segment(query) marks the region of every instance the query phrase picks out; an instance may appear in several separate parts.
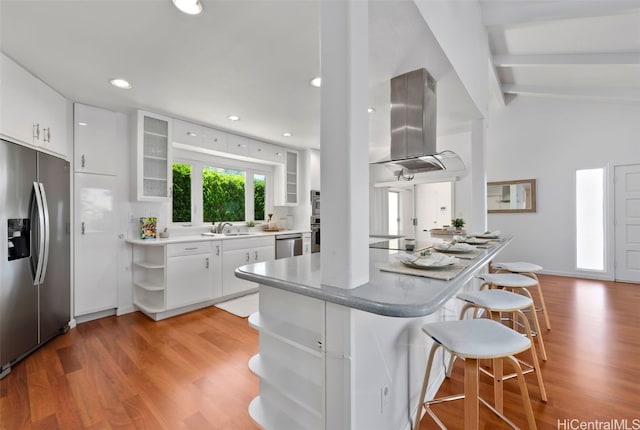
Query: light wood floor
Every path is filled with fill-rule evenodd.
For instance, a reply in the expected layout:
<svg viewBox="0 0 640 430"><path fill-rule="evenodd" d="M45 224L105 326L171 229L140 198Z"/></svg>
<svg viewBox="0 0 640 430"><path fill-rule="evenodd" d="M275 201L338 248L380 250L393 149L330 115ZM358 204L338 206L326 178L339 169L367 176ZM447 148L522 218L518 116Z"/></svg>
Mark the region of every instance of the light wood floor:
<svg viewBox="0 0 640 430"><path fill-rule="evenodd" d="M258 379L247 368L248 359L258 351L258 334L247 325L247 321L213 307L155 323L138 313L86 323L55 339L12 369L11 373L0 382L0 429L155 429L258 429L247 414L248 403L258 392ZM551 318L552 330L544 333L549 359L542 365L549 401L545 404L540 402L534 375L526 376L539 429L558 429L558 420L603 421L640 419L640 285L592 281L542 275L543 287ZM514 380L505 382L505 413L526 429ZM462 403L453 403L436 409L450 429L461 429ZM457 362L453 377L444 383L439 395L462 391L462 362ZM508 428L481 407L482 429ZM438 428L426 417L422 421L420 429ZM490 398L489 384L482 384L481 391Z"/></svg>

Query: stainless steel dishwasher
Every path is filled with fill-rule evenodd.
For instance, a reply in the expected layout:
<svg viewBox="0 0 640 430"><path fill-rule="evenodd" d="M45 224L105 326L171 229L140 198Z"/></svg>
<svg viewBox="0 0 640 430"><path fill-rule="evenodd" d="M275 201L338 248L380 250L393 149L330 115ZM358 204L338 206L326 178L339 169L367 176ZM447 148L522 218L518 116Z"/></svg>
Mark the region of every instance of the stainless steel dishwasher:
<svg viewBox="0 0 640 430"><path fill-rule="evenodd" d="M276 259L280 259L295 256L302 255L303 244L302 233L291 233L289 234L276 235L275 239L276 247Z"/></svg>

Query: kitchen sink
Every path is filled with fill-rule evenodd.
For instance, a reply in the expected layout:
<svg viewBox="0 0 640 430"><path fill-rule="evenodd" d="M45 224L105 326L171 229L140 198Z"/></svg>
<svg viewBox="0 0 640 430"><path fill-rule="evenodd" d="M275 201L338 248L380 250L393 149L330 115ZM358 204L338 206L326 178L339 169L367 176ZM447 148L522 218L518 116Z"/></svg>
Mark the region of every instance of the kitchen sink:
<svg viewBox="0 0 640 430"><path fill-rule="evenodd" d="M235 232L233 233L224 233L225 236L244 236L249 235L252 233L244 232Z"/></svg>

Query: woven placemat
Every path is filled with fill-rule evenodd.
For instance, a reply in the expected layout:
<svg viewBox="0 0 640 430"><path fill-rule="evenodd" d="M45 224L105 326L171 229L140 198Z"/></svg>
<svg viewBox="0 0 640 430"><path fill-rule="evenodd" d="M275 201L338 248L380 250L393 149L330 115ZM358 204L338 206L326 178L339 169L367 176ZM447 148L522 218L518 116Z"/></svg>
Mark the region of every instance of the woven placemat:
<svg viewBox="0 0 640 430"><path fill-rule="evenodd" d="M439 251L435 249L430 249L430 252L435 253L443 253L443 254L455 257L462 259L470 260L475 258L482 254L484 251L477 249L473 250L469 252L461 253L456 252L456 253L449 252L443 251Z"/></svg>
<svg viewBox="0 0 640 430"><path fill-rule="evenodd" d="M443 280L448 280L452 279L460 273L469 263L469 261L460 260L460 261L452 265L441 268L423 269L417 269L406 266L399 261L393 261L383 265L379 268L382 271L425 277Z"/></svg>

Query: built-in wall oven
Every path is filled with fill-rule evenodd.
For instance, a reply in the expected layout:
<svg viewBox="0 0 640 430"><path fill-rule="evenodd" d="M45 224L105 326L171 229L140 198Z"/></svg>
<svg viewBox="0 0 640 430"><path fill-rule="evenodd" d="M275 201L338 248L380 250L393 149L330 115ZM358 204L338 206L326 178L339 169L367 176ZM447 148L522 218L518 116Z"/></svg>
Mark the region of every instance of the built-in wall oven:
<svg viewBox="0 0 640 430"><path fill-rule="evenodd" d="M318 190L311 190L310 194L310 198L312 210L312 215L316 215L319 216L320 214L320 191Z"/></svg>
<svg viewBox="0 0 640 430"><path fill-rule="evenodd" d="M311 253L320 252L320 215L312 215L310 224L311 234Z"/></svg>

